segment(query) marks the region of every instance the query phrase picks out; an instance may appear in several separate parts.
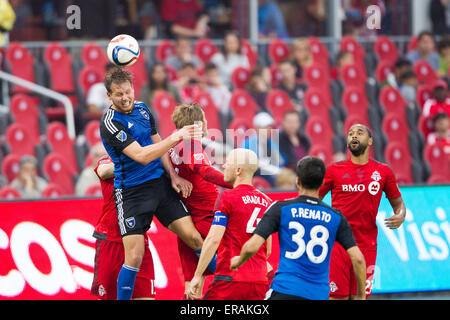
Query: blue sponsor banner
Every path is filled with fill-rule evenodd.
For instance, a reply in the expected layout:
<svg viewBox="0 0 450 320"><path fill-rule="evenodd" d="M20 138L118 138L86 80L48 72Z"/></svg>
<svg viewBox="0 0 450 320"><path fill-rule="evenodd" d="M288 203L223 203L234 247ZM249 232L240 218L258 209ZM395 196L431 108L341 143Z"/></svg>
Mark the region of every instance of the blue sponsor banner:
<svg viewBox="0 0 450 320"><path fill-rule="evenodd" d="M393 211L388 200L383 196L377 217L378 233L378 249L373 286L373 293L387 293L450 290L450 225L449 221L450 211L450 186L424 186L420 187L404 187L400 188L407 210L406 218L402 226L394 231L384 227L384 219L392 215ZM323 201L331 204L331 198L329 193Z"/></svg>

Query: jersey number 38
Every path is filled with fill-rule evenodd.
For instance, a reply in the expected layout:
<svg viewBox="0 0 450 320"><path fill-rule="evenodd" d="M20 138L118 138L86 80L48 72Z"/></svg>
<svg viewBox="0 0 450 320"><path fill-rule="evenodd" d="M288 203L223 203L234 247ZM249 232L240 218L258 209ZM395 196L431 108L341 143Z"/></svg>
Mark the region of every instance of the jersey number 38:
<svg viewBox="0 0 450 320"><path fill-rule="evenodd" d="M295 221L291 221L289 224L289 229L294 229L296 232L292 236L292 241L297 244L298 248L294 251L287 251L284 256L289 259L298 259L306 252L308 259L313 263L318 264L324 261L327 255L328 251L328 246L327 241L329 237L329 232L327 228L321 225L317 225L312 228L310 232L310 240L306 244L303 238L305 234L305 229L303 225ZM320 246L322 250L318 256L315 255L314 250L315 246Z"/></svg>

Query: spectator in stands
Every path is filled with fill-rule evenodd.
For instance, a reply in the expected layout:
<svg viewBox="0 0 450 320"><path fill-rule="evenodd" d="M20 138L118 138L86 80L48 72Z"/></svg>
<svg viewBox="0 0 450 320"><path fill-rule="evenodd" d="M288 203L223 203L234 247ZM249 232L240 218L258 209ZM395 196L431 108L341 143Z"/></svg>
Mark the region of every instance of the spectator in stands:
<svg viewBox="0 0 450 320"><path fill-rule="evenodd" d="M412 64L416 63L418 61L423 60L429 63L433 69L438 70L439 68L439 57L435 50L435 42L434 37L432 33L428 31L423 31L418 35L417 40L417 49L409 52L406 57L410 60Z"/></svg>
<svg viewBox="0 0 450 320"><path fill-rule="evenodd" d="M197 0L162 0L160 14L163 21L166 25L167 33L173 37L184 36L182 37L198 38L205 37L207 34L209 29L208 25L209 19L208 15L204 12L203 8Z"/></svg>
<svg viewBox="0 0 450 320"><path fill-rule="evenodd" d="M415 103L416 101L416 89L418 84L417 77L414 71L413 70L409 70L401 74L400 79L399 90L402 95L406 100L409 103Z"/></svg>
<svg viewBox="0 0 450 320"><path fill-rule="evenodd" d="M340 73L342 68L346 65L351 65L355 63L354 57L352 53L347 51L339 51L336 56L336 61L335 65L332 69L331 71L331 75L332 79L337 80L340 78Z"/></svg>
<svg viewBox="0 0 450 320"><path fill-rule="evenodd" d="M224 42L222 51L217 53L212 56L211 61L213 63L219 68L219 74L222 81L226 86L231 87L231 75L236 67L241 67L250 68L250 65L247 56L241 53L241 40L236 32L228 32L224 38Z"/></svg>
<svg viewBox="0 0 450 320"><path fill-rule="evenodd" d="M199 79L195 66L191 63L185 63L183 67L178 71L177 76L178 77L177 82L178 92L180 99L182 103L191 103L194 97L200 92Z"/></svg>
<svg viewBox="0 0 450 320"><path fill-rule="evenodd" d="M175 44L175 51L174 55L167 57L165 64L171 67L177 71L181 69L186 63L190 63L194 65L195 68L201 67L202 63L200 59L191 51L193 51L191 42L188 38L184 37L178 37Z"/></svg>
<svg viewBox="0 0 450 320"><path fill-rule="evenodd" d="M438 35L447 35L450 31L448 27L450 23L447 18L448 14L447 12L449 9L450 4L450 0L431 0L429 12L430 12L430 20L432 24L432 30L433 34Z"/></svg>
<svg viewBox="0 0 450 320"><path fill-rule="evenodd" d="M93 146L90 150L91 161L91 165L83 169L76 183L75 188L75 196L85 196L87 189L91 186L95 184L100 184L98 177L94 171L95 167L96 167L98 162L101 157L107 154L106 150L101 141Z"/></svg>
<svg viewBox="0 0 450 320"><path fill-rule="evenodd" d="M303 78L303 70L314 63L313 57L311 51L308 39L306 38L299 38L292 43L291 48L291 58L294 62L297 68L296 76L299 80Z"/></svg>
<svg viewBox="0 0 450 320"><path fill-rule="evenodd" d="M400 87L401 80L400 79L401 75L408 71L413 70L413 66L411 61L408 59L403 57L399 57L395 63L394 65L393 72L388 74L387 76L386 85L389 85L395 88L399 89Z"/></svg>
<svg viewBox="0 0 450 320"><path fill-rule="evenodd" d="M40 198L44 189L46 188L48 184L46 180L38 176L37 171L37 159L32 156L26 155L21 158L19 165L19 172L17 178L12 181L10 185L12 187L19 191L23 198Z"/></svg>
<svg viewBox="0 0 450 320"><path fill-rule="evenodd" d="M448 96L448 88L447 83L443 80L439 80L434 84L432 94L432 98L428 99L424 104L423 111L423 116L427 118L429 117L433 117L437 114L443 112L450 116L450 99Z"/></svg>
<svg viewBox="0 0 450 320"><path fill-rule="evenodd" d="M248 137L244 140L241 146L243 148L252 150L258 155L259 163L259 169L255 175L264 177L273 187L275 182L275 176L280 172L280 168L285 165L285 160L280 152L280 148L278 142L273 136L274 130L272 130L274 124L274 120L270 114L266 112L260 112L253 118L253 125L255 129L255 134Z"/></svg>
<svg viewBox="0 0 450 320"><path fill-rule="evenodd" d="M92 85L89 89L87 95L86 101L88 112L96 114L103 114L104 110L105 110L111 106L111 101L107 95L107 91L103 82L99 82ZM107 73L111 69L115 67L115 65L111 63L107 63L105 67Z"/></svg>
<svg viewBox="0 0 450 320"><path fill-rule="evenodd" d="M296 183L297 177L296 173L292 169L286 168L282 168L280 172L276 177L275 182L275 187L279 190L292 191L297 189L297 185Z"/></svg>
<svg viewBox="0 0 450 320"><path fill-rule="evenodd" d="M204 83L201 85L207 93L209 93L217 108L219 112L219 117L223 120L222 124L226 129L231 119L231 110L229 106L230 101L231 97L231 93L229 89L222 81L219 75L219 70L214 63L211 62L206 64L204 71Z"/></svg>
<svg viewBox="0 0 450 320"><path fill-rule="evenodd" d="M271 87L266 76L267 72L270 74L269 68L265 67L258 66L253 69L250 74L250 78L248 83L246 89L250 94L258 105L259 107L259 111L269 112L267 108L266 101L267 95Z"/></svg>
<svg viewBox="0 0 450 320"><path fill-rule="evenodd" d="M433 119L434 132L430 133L427 138L427 145L439 144L442 146L444 151L447 155L450 161L450 122L449 117L447 113L442 112L436 114Z"/></svg>
<svg viewBox="0 0 450 320"><path fill-rule="evenodd" d="M260 38L266 38L264 37L275 38L275 37L282 38L287 38L289 37L283 15L276 1L270 0L259 0L258 17L258 30Z"/></svg>
<svg viewBox="0 0 450 320"><path fill-rule="evenodd" d="M283 119L282 123L282 127L280 131L279 138L280 151L282 155L285 160L285 167L292 169L296 169L297 161L302 158L308 154L310 148L310 144L309 140L305 135L301 134L301 124L300 117L297 111L293 110L285 113Z"/></svg>
<svg viewBox="0 0 450 320"><path fill-rule="evenodd" d="M439 42L438 46L439 60L439 65L438 76L440 77L444 77L448 75L449 74L450 60L450 37L448 36L447 36Z"/></svg>
<svg viewBox="0 0 450 320"><path fill-rule="evenodd" d="M150 75L148 84L142 87L140 95L139 100L143 102L151 108L154 95L160 91L165 91L171 94L173 98L178 102L176 103L181 103L181 99L179 95L177 86L169 81L168 74L164 64L160 63L155 63L150 69Z"/></svg>

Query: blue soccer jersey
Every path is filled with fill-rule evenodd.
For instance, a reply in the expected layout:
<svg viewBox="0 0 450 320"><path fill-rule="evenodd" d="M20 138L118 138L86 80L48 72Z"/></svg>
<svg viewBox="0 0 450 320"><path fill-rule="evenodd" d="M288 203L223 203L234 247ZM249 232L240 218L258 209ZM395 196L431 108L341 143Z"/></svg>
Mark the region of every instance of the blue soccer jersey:
<svg viewBox="0 0 450 320"><path fill-rule="evenodd" d="M299 198L274 203L266 212L254 232L266 239L273 233L278 231L280 250L279 266L271 286L274 291L285 294L313 300L327 300L329 295L329 266L331 250L335 241L339 242L346 250L356 245L349 225L345 217L337 210L330 207L318 199L301 195Z"/></svg>
<svg viewBox="0 0 450 320"><path fill-rule="evenodd" d="M156 126L154 119L146 105L141 102L135 101L133 111L127 115L110 108L103 114L100 124L100 132L103 143L110 157L114 163L114 171L115 175L114 182L114 187L118 189L123 189L139 185L152 179L160 178L164 171L164 169L160 158L154 160L147 165L143 165L126 156L122 151L128 146L135 141L142 147L153 144L152 136L157 134Z"/></svg>

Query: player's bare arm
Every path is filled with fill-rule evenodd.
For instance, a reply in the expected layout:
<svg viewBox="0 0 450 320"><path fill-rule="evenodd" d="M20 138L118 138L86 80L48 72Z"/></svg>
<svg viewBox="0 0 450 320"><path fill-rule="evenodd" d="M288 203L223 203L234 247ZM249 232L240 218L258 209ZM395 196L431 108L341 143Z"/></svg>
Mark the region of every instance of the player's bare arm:
<svg viewBox="0 0 450 320"><path fill-rule="evenodd" d="M186 126L181 129L176 131L166 138L157 143L150 145L142 147L138 142L134 141L124 149L123 148L123 153L130 158L143 165L146 165L152 161L163 156L163 155L167 153L170 148L174 147L177 143L183 139L190 139L196 136L198 130L195 125L189 125L191 126Z"/></svg>
<svg viewBox="0 0 450 320"><path fill-rule="evenodd" d="M353 268L357 284L357 295L350 297L354 300L365 300L366 298L365 288L366 282L366 265L364 257L360 250L357 246L353 246L347 250L353 265Z"/></svg>
<svg viewBox="0 0 450 320"><path fill-rule="evenodd" d="M243 246L240 253L240 256L232 257L230 267L233 271L239 267L254 255L258 252L259 248L263 245L266 240L262 237L260 235L254 234Z"/></svg>
<svg viewBox="0 0 450 320"><path fill-rule="evenodd" d="M100 164L97 169L97 173L99 177L103 180L106 180L114 177L114 164L112 163L107 163L103 164Z"/></svg>
<svg viewBox="0 0 450 320"><path fill-rule="evenodd" d="M202 249L201 253L194 276L190 283L189 294L190 297L195 299L198 298L201 293L199 291L203 275L210 262L217 250L224 234L226 229L224 226L218 225L212 225L206 238L203 243Z"/></svg>
<svg viewBox="0 0 450 320"><path fill-rule="evenodd" d="M389 201L393 209L394 213L390 218L385 219L385 224L387 228L394 229L399 228L404 221L405 220L406 212L406 208L404 203L401 197L396 197L398 198L389 199Z"/></svg>
<svg viewBox="0 0 450 320"><path fill-rule="evenodd" d="M193 188L192 183L185 179L179 176L175 171L169 157L168 153L165 153L161 158L163 166L170 176L171 182L172 187L177 193L181 191L184 198L189 197ZM151 136L154 143L158 143L162 140L159 134L156 134Z"/></svg>

